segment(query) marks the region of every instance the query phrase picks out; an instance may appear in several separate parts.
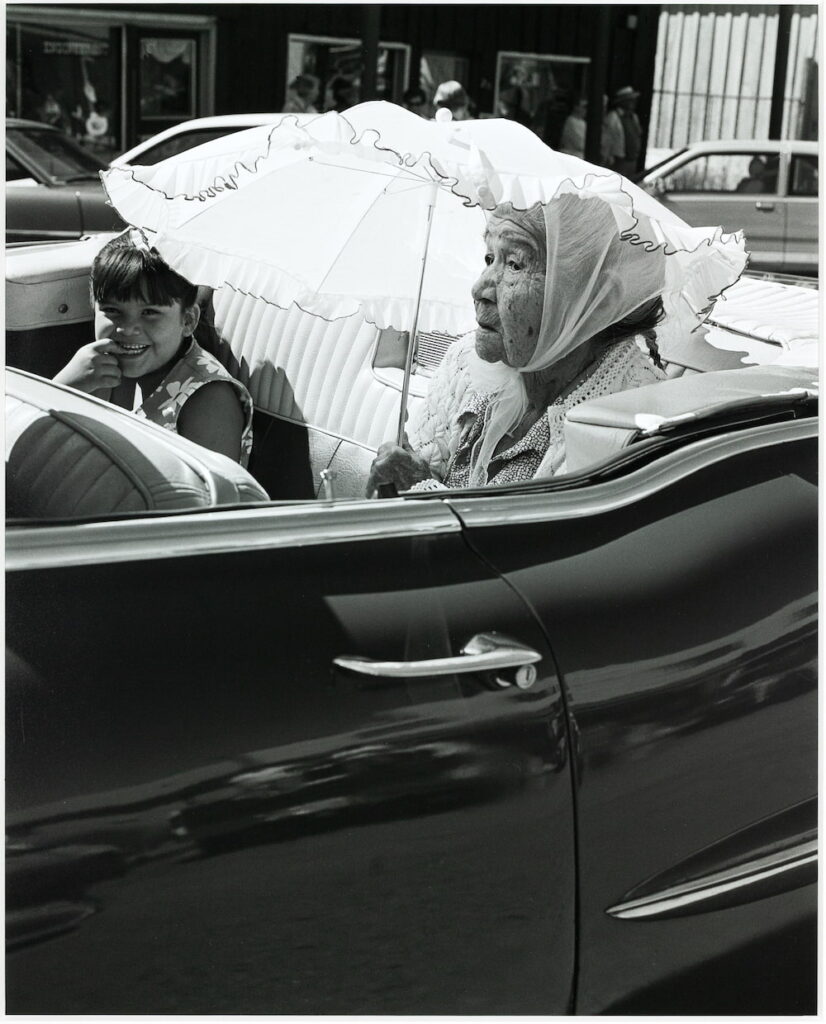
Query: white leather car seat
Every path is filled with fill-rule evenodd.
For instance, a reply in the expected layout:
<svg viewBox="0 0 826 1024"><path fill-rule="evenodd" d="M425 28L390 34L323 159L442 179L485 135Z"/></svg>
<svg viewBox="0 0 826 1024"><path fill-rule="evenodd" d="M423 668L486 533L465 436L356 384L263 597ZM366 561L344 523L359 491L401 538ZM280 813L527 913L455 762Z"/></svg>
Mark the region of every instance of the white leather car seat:
<svg viewBox="0 0 826 1024"><path fill-rule="evenodd" d="M322 472L332 473L335 497L363 497L369 469L379 444L396 436L401 395L403 371L397 366L373 366L383 332L358 316L329 321L294 307L283 309L224 287L213 294L215 339L213 351L232 374L249 388L257 411L252 471L266 485L275 466L288 466L278 446L305 444L311 494L290 494L277 496L323 496ZM427 387L426 376L414 377L410 401L415 404ZM266 439L274 420L297 428L293 431L277 430L272 441Z"/></svg>

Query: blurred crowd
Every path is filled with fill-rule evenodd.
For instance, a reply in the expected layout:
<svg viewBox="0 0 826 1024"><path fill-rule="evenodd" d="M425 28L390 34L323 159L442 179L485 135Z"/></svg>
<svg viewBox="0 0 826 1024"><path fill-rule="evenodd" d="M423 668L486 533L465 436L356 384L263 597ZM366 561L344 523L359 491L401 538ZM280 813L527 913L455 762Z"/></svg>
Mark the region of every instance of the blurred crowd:
<svg viewBox="0 0 826 1024"><path fill-rule="evenodd" d="M527 108L520 85L511 85L499 91L495 116L519 122L532 130L552 148L581 158L585 156L588 104L584 95L571 99L562 94L540 103L532 114ZM603 98L600 164L628 175L637 170L642 142L642 129L636 110L639 93L629 85ZM300 74L290 84L283 112L304 113L319 113L333 110L341 112L359 102L359 82L346 76L336 76L329 81L323 91L320 80L312 74ZM430 99L422 87L409 88L403 95L401 105L423 118L463 120L480 116L477 106L459 81L445 81L438 86Z"/></svg>

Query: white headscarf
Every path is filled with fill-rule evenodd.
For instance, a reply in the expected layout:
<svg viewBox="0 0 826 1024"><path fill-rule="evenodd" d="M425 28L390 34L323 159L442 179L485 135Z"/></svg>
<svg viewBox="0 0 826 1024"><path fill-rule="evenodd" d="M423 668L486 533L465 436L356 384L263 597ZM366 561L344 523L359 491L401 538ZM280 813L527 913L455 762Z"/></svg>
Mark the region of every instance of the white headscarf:
<svg viewBox="0 0 826 1024"><path fill-rule="evenodd" d="M470 485L483 487L488 481L488 466L500 439L518 425L529 408L524 375L545 370L589 340L663 294L666 288L666 254L657 241L631 240L621 229L611 205L596 197L572 190L528 211L517 211L508 205L497 207L495 213L523 223L534 234L543 229L546 248L546 268L543 308L537 343L530 361L518 369L508 368L490 403L487 424L471 455Z"/></svg>

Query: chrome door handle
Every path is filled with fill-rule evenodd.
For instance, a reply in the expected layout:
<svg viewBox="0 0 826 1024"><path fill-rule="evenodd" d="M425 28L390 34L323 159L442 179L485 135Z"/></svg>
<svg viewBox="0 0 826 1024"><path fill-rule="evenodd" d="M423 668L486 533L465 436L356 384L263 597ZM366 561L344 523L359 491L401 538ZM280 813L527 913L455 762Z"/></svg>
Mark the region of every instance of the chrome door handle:
<svg viewBox="0 0 826 1024"><path fill-rule="evenodd" d="M395 678L416 678L439 675L488 671L532 665L541 660L542 655L533 649L505 635L494 632L476 634L465 644L459 656L413 661L381 661L359 656L339 656L334 659L334 665L365 675ZM536 680L536 670L531 668L517 674L516 685L521 688L528 688Z"/></svg>
<svg viewBox="0 0 826 1024"><path fill-rule="evenodd" d="M766 212L770 212L774 211L775 207L775 202L759 201L755 201L755 209Z"/></svg>

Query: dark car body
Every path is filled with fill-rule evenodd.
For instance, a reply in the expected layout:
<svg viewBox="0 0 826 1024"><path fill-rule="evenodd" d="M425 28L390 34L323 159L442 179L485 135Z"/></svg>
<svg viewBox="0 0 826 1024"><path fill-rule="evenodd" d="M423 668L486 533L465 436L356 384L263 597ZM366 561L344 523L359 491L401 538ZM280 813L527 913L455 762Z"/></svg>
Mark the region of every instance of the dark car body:
<svg viewBox="0 0 826 1024"><path fill-rule="evenodd" d="M276 500L181 510L18 516L7 528L7 1009L13 1013L561 1014L812 1013L816 1006L817 574L817 425L805 373L789 370L765 402L757 392L634 442L586 471L518 486L374 500ZM67 488L67 454L43 437L29 479L47 495ZM666 395L763 378L754 366L662 383ZM52 387L51 420L70 425L69 392L12 372L12 393ZM30 371L48 355L50 328L26 332ZM95 440L96 402L87 398L77 429ZM18 438L44 418L13 424ZM492 667L464 668L480 651ZM517 657L495 666L502 649Z"/></svg>
<svg viewBox="0 0 826 1024"><path fill-rule="evenodd" d="M99 174L107 165L60 130L49 125L18 119L6 119L6 243L42 240L75 239L93 232L109 232L124 228L123 222L106 200Z"/></svg>

